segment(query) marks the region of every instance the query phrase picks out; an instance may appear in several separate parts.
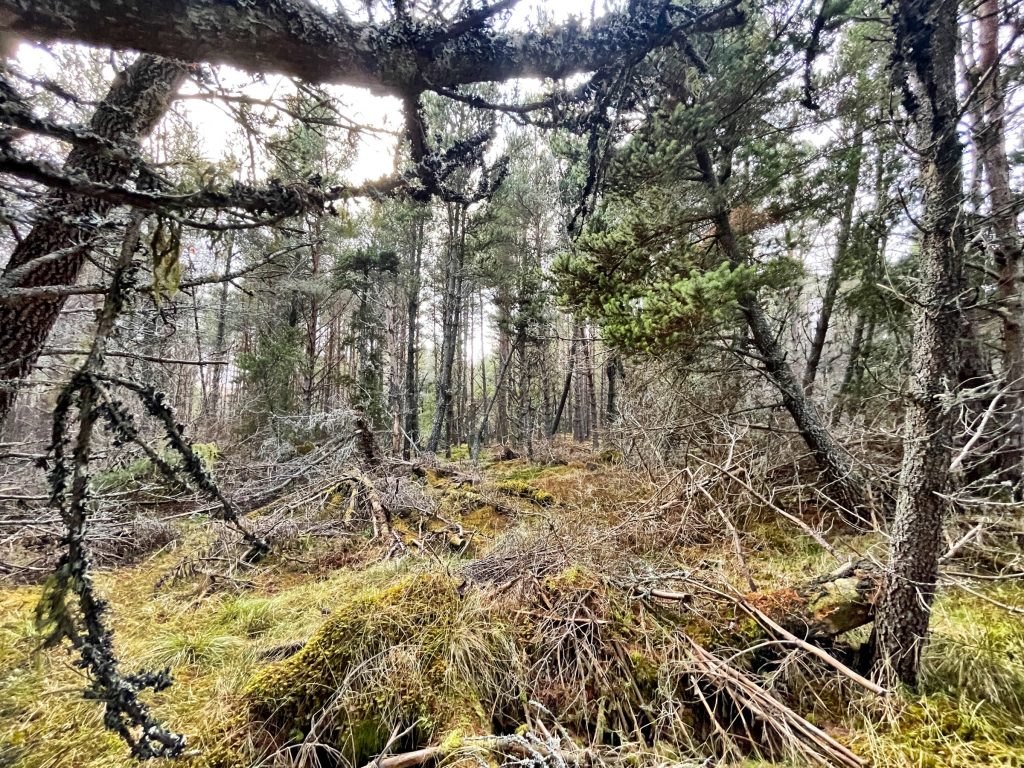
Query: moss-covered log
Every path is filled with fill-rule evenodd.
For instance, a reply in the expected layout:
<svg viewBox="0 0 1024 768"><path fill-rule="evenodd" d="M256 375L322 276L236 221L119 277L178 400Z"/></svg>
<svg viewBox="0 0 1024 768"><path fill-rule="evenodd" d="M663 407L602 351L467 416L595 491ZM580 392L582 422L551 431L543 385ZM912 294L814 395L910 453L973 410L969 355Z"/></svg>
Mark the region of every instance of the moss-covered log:
<svg viewBox="0 0 1024 768"><path fill-rule="evenodd" d="M799 639L812 642L832 639L873 621L875 600L882 581L882 574L875 565L867 561L859 561L845 565L833 572L803 583L774 590L760 591L743 595L730 596L710 586L706 587L707 591L731 600L737 610L748 612L748 620L740 623L739 635L752 642L770 631L764 623L773 623ZM695 600L694 593L652 589L641 592L652 597L689 603ZM737 633L723 632L723 636L735 641ZM763 615L769 622L758 621L757 614ZM700 582L692 582L700 588Z"/></svg>
<svg viewBox="0 0 1024 768"><path fill-rule="evenodd" d="M874 604L881 582L881 571L869 561L859 561L845 566L831 573L792 587L772 591L752 593L745 600L797 637L808 640L819 640L832 638L867 624L873 619Z"/></svg>

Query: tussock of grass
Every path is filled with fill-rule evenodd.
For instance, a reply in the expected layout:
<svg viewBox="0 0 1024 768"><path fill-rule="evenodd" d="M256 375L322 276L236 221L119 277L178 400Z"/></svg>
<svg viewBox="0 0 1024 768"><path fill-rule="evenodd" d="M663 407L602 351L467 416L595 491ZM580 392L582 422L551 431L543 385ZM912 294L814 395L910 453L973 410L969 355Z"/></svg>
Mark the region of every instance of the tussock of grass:
<svg viewBox="0 0 1024 768"><path fill-rule="evenodd" d="M219 615L225 626L229 627L239 634L249 637L256 637L268 632L279 620L280 611L276 602L271 599L259 596L242 595L226 603L221 610Z"/></svg>
<svg viewBox="0 0 1024 768"><path fill-rule="evenodd" d="M904 693L882 706L888 711L880 712L879 705L853 719L853 745L875 765L896 768L969 768L973 766L1018 766L1024 764L1024 727L1019 720L996 708L967 700L943 695L914 696Z"/></svg>
<svg viewBox="0 0 1024 768"><path fill-rule="evenodd" d="M365 588L340 605L299 653L260 672L247 687L246 697L257 717L268 720L281 742L311 740L332 745L346 764L361 765L382 749L394 730L412 729L406 743L427 743L452 729L487 732L487 710L517 697L515 670L521 666L512 628L494 621L477 598L462 598L454 581L445 574L426 572L409 575L384 588Z"/></svg>
<svg viewBox="0 0 1024 768"><path fill-rule="evenodd" d="M211 667L223 662L231 653L241 645L240 639L232 636L219 634L210 627L190 628L173 627L165 630L159 634L139 657L140 662L147 668L179 667L188 666Z"/></svg>
<svg viewBox="0 0 1024 768"><path fill-rule="evenodd" d="M939 601L934 612L931 640L925 650L922 665L922 685L925 691L963 697L966 701L982 703L1024 716L1024 619L971 595L954 593ZM1024 605L1024 587L1008 584L989 591L992 598L1007 604Z"/></svg>
<svg viewBox="0 0 1024 768"><path fill-rule="evenodd" d="M224 736L248 722L242 693L250 679L267 664L261 655L271 647L305 642L338 604L364 587L389 583L409 569L406 562L379 563L358 573L337 570L321 580L308 576L286 586L273 567L253 575L258 593L209 595L196 601L194 584L186 583L154 591L155 586L199 540L195 537L178 552L135 566L96 574L100 591L110 597L118 650L125 671L170 665L176 683L161 694L147 696L155 715L185 733L194 756L177 764L187 767L213 765L212 758L223 753ZM81 697L84 682L65 648L38 651L42 639L34 627L34 611L40 590L29 586L0 588L0 764L6 768L124 768L135 766L122 741L102 727L102 707ZM242 751L233 766L248 766L250 752Z"/></svg>

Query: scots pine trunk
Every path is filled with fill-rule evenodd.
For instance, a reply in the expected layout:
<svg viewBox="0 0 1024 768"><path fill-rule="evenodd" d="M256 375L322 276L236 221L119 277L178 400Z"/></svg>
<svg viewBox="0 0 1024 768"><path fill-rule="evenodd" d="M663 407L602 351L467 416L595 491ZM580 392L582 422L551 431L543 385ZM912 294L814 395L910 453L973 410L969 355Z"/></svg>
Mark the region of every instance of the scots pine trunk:
<svg viewBox="0 0 1024 768"><path fill-rule="evenodd" d="M946 503L941 495L947 490L953 417L947 400L958 370L959 303L963 283L961 207L963 198L962 151L957 129L959 115L956 90L957 0L899 0L893 19L897 59L901 66L904 105L912 122L921 163L919 173L924 205L917 223L920 229L920 287L916 296L910 390L906 408L903 457L896 511L891 532L890 560L876 610L874 671L881 679L895 678L911 686L916 682L937 579Z"/></svg>
<svg viewBox="0 0 1024 768"><path fill-rule="evenodd" d="M471 455L474 460L478 458L486 435L490 414L496 400L503 394L505 382L512 362L512 352L510 352L502 362L496 381L494 397L488 401L485 395L480 423L474 434L471 449Z"/></svg>
<svg viewBox="0 0 1024 768"><path fill-rule="evenodd" d="M227 359L226 348L228 298L230 282L226 280L221 283L218 302L218 309L215 339L215 354L218 360L223 361ZM224 365L216 365L214 368L209 411L216 430L222 418L221 405ZM233 262L234 237L231 233L226 241L225 274L230 274Z"/></svg>
<svg viewBox="0 0 1024 768"><path fill-rule="evenodd" d="M847 401L862 365L862 350L864 346L865 331L868 325L866 313L862 311L857 316L852 340L849 349L847 362L837 396L838 403L833 416L833 425L837 425L840 421L843 413L846 408Z"/></svg>
<svg viewBox="0 0 1024 768"><path fill-rule="evenodd" d="M613 423L618 416L618 382L619 378L622 373L622 363L618 354L613 352L608 358L605 368L606 379L607 383L606 394L605 421L609 425Z"/></svg>
<svg viewBox="0 0 1024 768"><path fill-rule="evenodd" d="M420 303L422 256L425 223L420 217L416 223L416 227L412 253L411 268L406 297L406 319L407 327L405 357L404 390L404 434L402 454L405 460L409 460L419 441L419 386L418 375L419 311Z"/></svg>
<svg viewBox="0 0 1024 768"><path fill-rule="evenodd" d="M826 478L828 494L856 519L861 518L863 510L870 502L867 484L854 470L849 457L836 442L795 374L759 300L753 292L747 292L739 298L740 309L748 326L751 338L762 359L765 372L781 394L784 406L793 418L798 430ZM733 230L728 203L725 198L709 150L703 144L695 144L694 153L712 204L716 239L733 268L745 265L747 260Z"/></svg>
<svg viewBox="0 0 1024 768"><path fill-rule="evenodd" d="M595 385L594 362L595 357L593 341L586 328L584 328L583 349L585 379L588 405L588 416L589 434L593 450L597 450L599 445L598 405Z"/></svg>
<svg viewBox="0 0 1024 768"><path fill-rule="evenodd" d="M116 77L104 99L100 102L90 122L90 130L118 148L114 149L83 144L72 149L64 163L64 172L69 175L83 174L96 183L123 184L136 168L130 157L138 151L139 140L149 133L166 112L171 99L188 72L185 63L144 54ZM3 282L12 288L72 285L101 233L98 225L114 208L110 202L54 190L35 213L35 225L14 250L3 272ZM0 304L0 433L12 409L18 382L32 370L65 302L65 296L36 296Z"/></svg>
<svg viewBox="0 0 1024 768"><path fill-rule="evenodd" d="M1010 169L1005 140L1005 98L999 38L999 0L982 0L977 10L979 35L978 84L981 94L977 136L978 148L988 188L989 216L993 239L994 260L998 274L995 296L1002 324L1002 356L1007 402L1010 421L1006 444L1003 448L1000 463L1006 478L1012 481L1020 498L1022 471L1024 464L1024 304L1022 300L1022 244L1014 198L1010 183Z"/></svg>
<svg viewBox="0 0 1024 768"><path fill-rule="evenodd" d="M464 253L465 244L464 234L466 211L463 205L452 205L449 211L449 246L444 272L444 284L442 300L442 335L441 356L436 387L437 397L436 409L431 432L426 447L427 453L436 453L439 448L444 427L447 423L450 431L453 412L453 380L456 352L458 346L462 299Z"/></svg>
<svg viewBox="0 0 1024 768"><path fill-rule="evenodd" d="M508 330L512 324L510 312L511 300L507 286L504 281L499 285L497 293L498 323L498 358L502 361L512 354L514 347ZM506 385L496 396L496 419L494 435L496 441L503 444L508 440L510 433L510 418L509 414L510 400L510 387Z"/></svg>
<svg viewBox="0 0 1024 768"><path fill-rule="evenodd" d="M578 337L574 331L569 352L565 377L563 386L556 410L549 431L549 437L554 437L558 430L565 407L567 401L569 396L574 372L578 342Z"/></svg>
<svg viewBox="0 0 1024 768"><path fill-rule="evenodd" d="M820 312L817 319L802 383L809 395L813 389L829 329L840 285L850 243L853 217L860 174L861 160L863 152L863 131L858 127L852 150L854 154L847 172L848 178L841 211L834 259L827 283Z"/></svg>
<svg viewBox="0 0 1024 768"><path fill-rule="evenodd" d="M572 429L574 442L583 442L586 437L586 392L584 379L583 375L577 375L575 385L575 391L572 403ZM580 348L584 347L583 326L579 323L574 330L574 335L579 341ZM577 367L583 367L579 354L575 362Z"/></svg>
<svg viewBox="0 0 1024 768"><path fill-rule="evenodd" d="M320 313L320 299L316 291L310 291L309 304L306 320L306 325L302 382L304 413L308 415L312 414L317 385L317 372L319 359ZM310 247L310 279L315 281L320 273L321 252L318 244L322 231L321 223L316 221L311 224L311 239L313 243Z"/></svg>

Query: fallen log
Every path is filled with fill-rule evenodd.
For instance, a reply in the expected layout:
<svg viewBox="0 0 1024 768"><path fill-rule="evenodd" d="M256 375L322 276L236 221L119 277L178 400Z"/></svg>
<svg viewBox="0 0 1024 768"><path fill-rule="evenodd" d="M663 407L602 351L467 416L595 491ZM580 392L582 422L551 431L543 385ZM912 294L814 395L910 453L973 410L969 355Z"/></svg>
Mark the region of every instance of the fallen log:
<svg viewBox="0 0 1024 768"><path fill-rule="evenodd" d="M863 560L846 564L833 572L791 587L748 593L728 592L694 578L685 579L687 584L730 601L768 629L773 623L803 641L816 641L829 640L873 621L874 602L881 585L882 575L878 567L869 561ZM638 589L638 594L674 601L692 602L694 593L655 589ZM759 621L757 614L763 616L768 622Z"/></svg>
<svg viewBox="0 0 1024 768"><path fill-rule="evenodd" d="M831 573L793 587L770 591L755 592L744 596L744 601L802 640L813 641L830 639L867 624L873 620L874 603L881 585L882 577L880 569L869 561L863 560L847 564Z"/></svg>
<svg viewBox="0 0 1024 768"><path fill-rule="evenodd" d="M765 635L798 648L814 656L865 689L878 695L887 695L885 689L851 669L814 643L832 640L840 635L869 623L873 620L874 601L881 585L881 572L875 564L865 560L849 563L831 573L792 587L777 590L753 592L746 595L728 593L694 579L688 579L688 583L730 601L750 617ZM693 594L652 589L645 592L652 597L689 602Z"/></svg>

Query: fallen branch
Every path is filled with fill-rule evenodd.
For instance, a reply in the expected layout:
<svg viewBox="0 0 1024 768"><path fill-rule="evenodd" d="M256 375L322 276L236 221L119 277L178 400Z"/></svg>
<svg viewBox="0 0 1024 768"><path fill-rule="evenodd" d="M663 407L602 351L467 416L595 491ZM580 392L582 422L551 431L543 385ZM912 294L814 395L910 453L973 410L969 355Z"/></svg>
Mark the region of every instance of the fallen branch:
<svg viewBox="0 0 1024 768"><path fill-rule="evenodd" d="M719 471L743 487L757 499L785 519L790 521L801 529L837 560L841 559L832 545L817 531L801 519L787 512L776 505L735 474L728 469L702 458L694 453L691 457Z"/></svg>
<svg viewBox="0 0 1024 768"><path fill-rule="evenodd" d="M756 718L765 730L771 732L795 753L816 764L827 766L839 765L848 768L864 768L868 763L819 728L808 721L724 660L709 652L691 638L687 637L691 651L691 663L693 672L703 678L731 700L740 710Z"/></svg>

